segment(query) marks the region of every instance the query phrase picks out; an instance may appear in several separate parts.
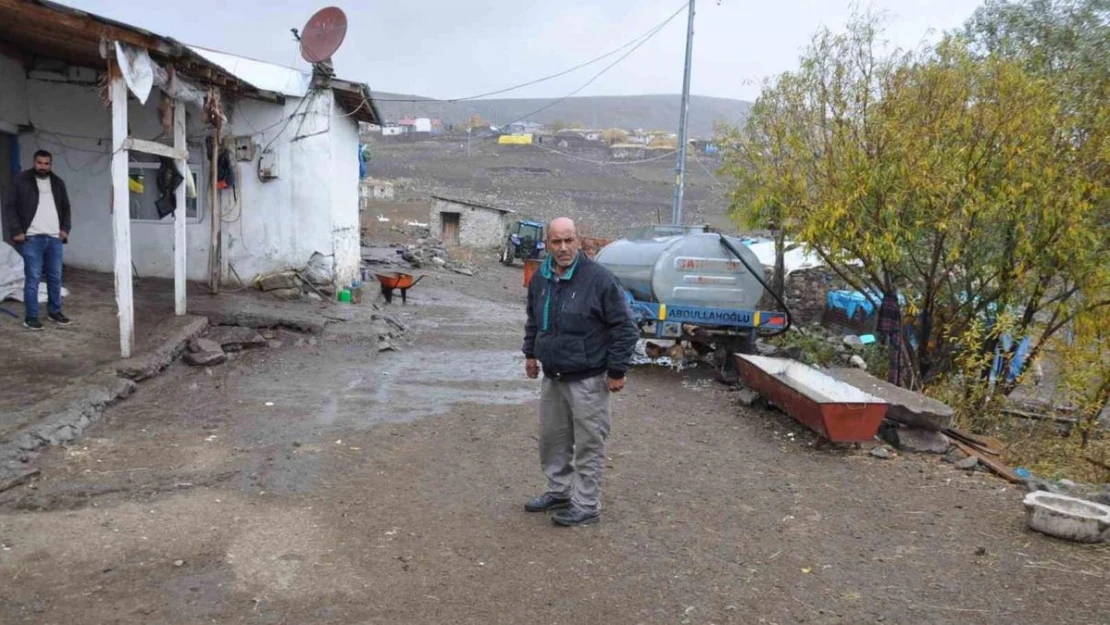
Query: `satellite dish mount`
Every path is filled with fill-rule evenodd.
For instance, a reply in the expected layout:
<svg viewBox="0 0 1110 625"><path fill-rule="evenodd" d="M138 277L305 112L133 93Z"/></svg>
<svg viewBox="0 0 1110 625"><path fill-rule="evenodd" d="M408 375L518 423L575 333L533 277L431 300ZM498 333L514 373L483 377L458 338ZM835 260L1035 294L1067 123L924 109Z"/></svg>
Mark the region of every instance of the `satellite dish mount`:
<svg viewBox="0 0 1110 625"><path fill-rule="evenodd" d="M347 31L347 18L343 11L337 7L327 7L316 12L308 21L299 34L296 28L291 30L299 43L302 58L313 65L314 73L329 76L334 76L332 57L342 44Z"/></svg>

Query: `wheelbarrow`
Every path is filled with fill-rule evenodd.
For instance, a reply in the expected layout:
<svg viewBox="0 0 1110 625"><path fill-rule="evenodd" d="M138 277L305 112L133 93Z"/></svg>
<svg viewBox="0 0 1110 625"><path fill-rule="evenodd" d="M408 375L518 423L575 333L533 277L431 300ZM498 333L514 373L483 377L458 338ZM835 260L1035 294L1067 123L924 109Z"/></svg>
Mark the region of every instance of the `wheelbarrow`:
<svg viewBox="0 0 1110 625"><path fill-rule="evenodd" d="M385 273L376 273L375 277L380 284L381 288L381 292L387 304L391 304L394 289L400 289L403 304L407 304L407 290L413 287L429 274L424 274L414 280L414 277L410 274L395 272L389 272Z"/></svg>

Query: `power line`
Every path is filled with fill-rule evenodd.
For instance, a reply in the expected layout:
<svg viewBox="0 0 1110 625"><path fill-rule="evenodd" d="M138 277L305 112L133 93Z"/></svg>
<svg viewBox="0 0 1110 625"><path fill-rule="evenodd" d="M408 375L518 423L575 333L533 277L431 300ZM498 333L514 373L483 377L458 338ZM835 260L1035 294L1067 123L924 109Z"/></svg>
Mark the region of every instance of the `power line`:
<svg viewBox="0 0 1110 625"><path fill-rule="evenodd" d="M635 44L636 48L656 33L688 5L684 4L676 13L658 25L611 51L563 71L509 87L471 96L448 99L422 98L374 98L375 102L430 103L455 103L476 100L517 90L557 78L594 64L612 56Z"/></svg>
<svg viewBox="0 0 1110 625"><path fill-rule="evenodd" d="M692 153L694 159L711 179L714 186L720 189L724 189L725 186L717 177L700 159L697 154L696 148Z"/></svg>
<svg viewBox="0 0 1110 625"><path fill-rule="evenodd" d="M670 15L667 19L657 26L644 37L633 47L592 77L585 83L576 89L544 106L516 119L505 126L519 122L551 108L572 97L586 88L607 72L633 53L658 33L687 7L689 2Z"/></svg>

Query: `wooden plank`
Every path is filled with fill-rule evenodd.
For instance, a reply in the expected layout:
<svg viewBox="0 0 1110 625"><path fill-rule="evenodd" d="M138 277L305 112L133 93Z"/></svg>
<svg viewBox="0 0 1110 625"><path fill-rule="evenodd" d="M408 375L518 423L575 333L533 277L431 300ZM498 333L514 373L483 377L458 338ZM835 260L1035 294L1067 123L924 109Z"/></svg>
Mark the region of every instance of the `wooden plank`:
<svg viewBox="0 0 1110 625"><path fill-rule="evenodd" d="M958 439L968 444L982 449L992 455L1000 455L1004 445L996 439L969 434L953 428L948 428L943 432L950 437Z"/></svg>
<svg viewBox="0 0 1110 625"><path fill-rule="evenodd" d="M114 62L109 62L110 78L109 90L112 120L112 144L113 148L111 164L112 198L112 214L115 286L119 321L121 357L127 358L131 356L134 339L134 315L133 304L128 173L129 155L126 145L127 133L127 88L119 69Z"/></svg>
<svg viewBox="0 0 1110 625"><path fill-rule="evenodd" d="M220 250L221 225L222 217L219 202L219 196L217 183L220 124L220 120L217 115L215 128L213 132L213 144L210 156L210 174L209 185L211 190L210 195L210 220L209 281L210 290L211 294L218 294L220 289L220 271L221 265Z"/></svg>
<svg viewBox="0 0 1110 625"><path fill-rule="evenodd" d="M1024 483L1024 480L1015 474L1011 468L999 460L983 454L972 447L956 439L951 442L969 456L974 456L978 458L980 462L994 473L1012 483L1019 484Z"/></svg>
<svg viewBox="0 0 1110 625"><path fill-rule="evenodd" d="M164 157L176 160L186 160L188 157L187 150L184 146L180 148L168 146L160 143L129 137L127 137L124 144L126 149L133 150L157 156Z"/></svg>
<svg viewBox="0 0 1110 625"><path fill-rule="evenodd" d="M1106 470L1110 472L1110 464L1109 464L1088 456L1084 456L1084 460L1096 466Z"/></svg>
<svg viewBox="0 0 1110 625"><path fill-rule="evenodd" d="M100 36L142 47L168 55L175 55L178 51L176 47L164 39L134 29L97 20L83 12L68 8L56 9L23 0L0 0L0 14L5 15L5 20L12 23L34 27L40 26L65 31L67 38L89 38L96 39Z"/></svg>
<svg viewBox="0 0 1110 625"><path fill-rule="evenodd" d="M1047 415L1009 408L1001 410L1003 414L1029 420L1050 421L1061 424L1074 425L1077 423L1077 419L1052 415Z"/></svg>
<svg viewBox="0 0 1110 625"><path fill-rule="evenodd" d="M187 184L184 180L175 191L176 207L174 221L174 271L175 313L179 316L185 315L187 310L186 292L187 258L187 217L186 194ZM186 143L186 117L185 106L182 101L175 101L173 118L174 140L174 149L179 152L187 152ZM179 172L184 177L190 176L186 157L175 161Z"/></svg>

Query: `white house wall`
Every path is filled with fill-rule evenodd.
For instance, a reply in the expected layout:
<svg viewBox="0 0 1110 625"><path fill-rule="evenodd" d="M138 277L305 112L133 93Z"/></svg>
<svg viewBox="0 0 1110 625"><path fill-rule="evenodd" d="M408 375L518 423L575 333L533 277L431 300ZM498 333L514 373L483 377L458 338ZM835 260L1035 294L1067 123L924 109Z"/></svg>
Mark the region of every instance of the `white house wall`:
<svg viewBox="0 0 1110 625"><path fill-rule="evenodd" d="M26 91L25 71L20 63L4 55L0 55L0 132L15 133L18 126L28 123L28 115Z"/></svg>
<svg viewBox="0 0 1110 625"><path fill-rule="evenodd" d="M333 95L326 90L298 112L299 98L287 98L284 105L242 99L230 112L228 129L232 135L253 136L260 149L271 143L279 158L278 179L261 183L256 174L257 153L253 162L236 162L241 208L236 208L231 190L221 191L225 255L240 276L247 281L260 274L304 266L314 251L327 255L342 254L341 271L353 278L358 268L358 197L357 124L349 119L333 119ZM73 234L65 253L68 266L106 272L114 269L110 206L110 115L95 87L27 79L20 65L0 55L0 131L33 124L34 130L19 135L21 167L30 167L34 150L45 149L54 154L54 171L65 180L73 207ZM187 275L190 280L206 281L211 220L207 182L210 166L203 145L208 132L202 127L200 112L188 106L188 136L192 162L200 158L202 221L188 224ZM132 221L132 256L140 277L173 277L173 218L158 222ZM161 93L155 88L144 107L133 99L128 104L131 132L136 138L153 139L162 132L158 109ZM339 245L333 237L333 230L345 233Z"/></svg>
<svg viewBox="0 0 1110 625"><path fill-rule="evenodd" d="M27 94L34 131L20 135L21 162L24 168L30 167L36 150L44 149L54 154L53 169L66 183L72 206L73 232L65 253L67 266L106 272L113 271L114 259L110 204L110 160L111 128L109 112L102 103L97 88L39 81L27 81ZM131 221L132 257L139 276L172 278L173 274L173 218L159 222ZM191 280L205 279L208 253L208 220L210 213L205 199L204 222L188 225L187 274ZM132 136L153 140L162 130L157 107L161 97L155 89L144 107L135 100L129 101L128 114ZM188 132L191 151L198 148L192 141L203 141L203 129L197 126L195 110L191 116ZM207 183L206 159L202 161L200 192Z"/></svg>
<svg viewBox="0 0 1110 625"><path fill-rule="evenodd" d="M359 169L358 150L360 141L357 121L335 104L334 97L330 97L331 113L330 125L331 159L329 175L327 179L330 183L333 251L338 285L349 284L359 277L361 262L361 245L359 199Z"/></svg>
<svg viewBox="0 0 1110 625"><path fill-rule="evenodd" d="M331 255L330 190L324 182L329 179L330 146L326 134L292 140L327 128L318 125L319 115L314 113L319 105L318 98L330 100L330 93L326 92L301 106L301 99L288 98L284 106L244 99L236 107L231 117L232 134L253 135L259 152L268 146L277 153L278 177L264 183L257 176L257 153L254 161L238 163L242 200L242 217L236 222L234 213L225 215L225 245L231 264L246 281L259 274L304 266L313 253Z"/></svg>

